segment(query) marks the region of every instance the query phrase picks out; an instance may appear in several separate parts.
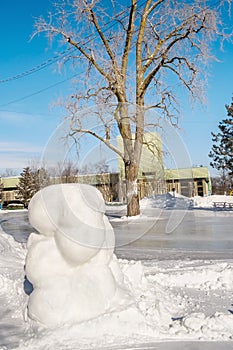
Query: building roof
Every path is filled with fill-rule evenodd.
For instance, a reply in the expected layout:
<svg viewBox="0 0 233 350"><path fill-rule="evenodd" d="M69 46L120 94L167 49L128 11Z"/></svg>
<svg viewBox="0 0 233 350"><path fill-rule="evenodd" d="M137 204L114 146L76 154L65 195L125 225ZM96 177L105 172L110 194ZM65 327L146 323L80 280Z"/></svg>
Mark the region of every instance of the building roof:
<svg viewBox="0 0 233 350"><path fill-rule="evenodd" d="M210 176L209 173L208 167L192 167L194 168L190 168L170 169L166 169L165 172L165 176L166 180L174 180L189 179L193 179L204 178L209 179Z"/></svg>
<svg viewBox="0 0 233 350"><path fill-rule="evenodd" d="M4 189L11 188L16 188L19 182L19 177L15 176L17 177L10 177L0 178L0 182L3 186Z"/></svg>

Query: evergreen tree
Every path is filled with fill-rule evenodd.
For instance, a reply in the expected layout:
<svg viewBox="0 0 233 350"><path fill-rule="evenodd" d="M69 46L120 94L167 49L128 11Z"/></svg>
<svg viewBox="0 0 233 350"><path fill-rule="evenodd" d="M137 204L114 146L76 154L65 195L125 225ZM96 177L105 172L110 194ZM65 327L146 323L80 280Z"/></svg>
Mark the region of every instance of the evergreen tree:
<svg viewBox="0 0 233 350"><path fill-rule="evenodd" d="M34 187L33 182L33 172L32 172L30 167L25 167L20 175L19 183L17 187L18 197L23 203L26 209L28 206L29 202L32 197L34 193L33 188Z"/></svg>
<svg viewBox="0 0 233 350"><path fill-rule="evenodd" d="M213 159L209 164L214 168L220 171L220 172L224 177L228 177L232 178L233 172L233 101L230 106L226 104L227 116L229 117L221 121L218 126L220 132L216 133L211 132L213 144L211 152L209 153L209 157Z"/></svg>
<svg viewBox="0 0 233 350"><path fill-rule="evenodd" d="M27 208L31 198L33 197L33 195L41 189L49 184L49 176L45 169L44 168L33 170L29 167L25 167L20 175L21 175L18 186L17 190L18 192L18 199L20 199L23 203L26 208Z"/></svg>

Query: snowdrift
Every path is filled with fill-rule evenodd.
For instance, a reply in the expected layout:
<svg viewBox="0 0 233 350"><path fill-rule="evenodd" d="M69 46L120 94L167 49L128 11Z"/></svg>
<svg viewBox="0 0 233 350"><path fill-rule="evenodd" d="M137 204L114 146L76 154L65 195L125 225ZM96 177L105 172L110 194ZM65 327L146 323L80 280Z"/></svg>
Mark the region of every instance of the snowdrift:
<svg viewBox="0 0 233 350"><path fill-rule="evenodd" d="M159 260L135 261L132 252L132 260L118 259L114 269L116 258L112 254L111 263L107 263L107 269L113 269L112 273L116 281L123 286L123 299L119 298L113 308L109 307L100 315L75 323L67 323L52 329L41 327L39 323L27 317L27 306L30 296L26 294L24 265L27 249L25 245L15 242L13 238L0 230L0 310L1 314L0 325L0 350L41 350L52 348L72 350L77 349L117 349L149 348L164 347L161 342L181 341L178 348L183 349L187 348L184 341L211 341L209 347L204 343L203 347L214 350L222 348L219 342L224 342L230 350L233 337L233 309L232 304L233 282L233 260ZM48 243L52 236L37 235L43 237L42 241ZM126 293L131 301L127 304L120 302L126 299ZM58 254L48 248L48 255ZM78 267L71 266L70 271ZM151 345L160 342L155 347ZM67 267L66 259L63 264ZM189 345L196 348L198 345ZM100 265L103 261L101 256ZM87 265L91 264L88 259ZM44 270L45 276L48 271ZM97 285L94 283L90 288ZM206 211L205 215L211 212Z"/></svg>

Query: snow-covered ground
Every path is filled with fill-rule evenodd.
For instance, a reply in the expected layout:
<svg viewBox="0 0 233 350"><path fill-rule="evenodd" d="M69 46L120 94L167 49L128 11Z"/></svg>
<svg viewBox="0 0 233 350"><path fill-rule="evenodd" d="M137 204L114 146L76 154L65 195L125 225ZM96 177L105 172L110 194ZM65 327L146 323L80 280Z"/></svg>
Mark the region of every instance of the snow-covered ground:
<svg viewBox="0 0 233 350"><path fill-rule="evenodd" d="M227 259L206 259L206 251L197 259L192 259L185 253L182 259L169 259L169 255L164 259L153 258L138 261L138 255L134 255L134 250L127 252L131 259L119 258L119 264L124 276L124 283L132 298L133 302L125 308L119 307L87 321L54 329L47 329L32 322L27 316L27 304L30 287L25 280L24 273L25 256L27 252L25 243L16 242L13 237L0 230L0 237L0 340L0 350L13 349L25 350L64 349L158 349L163 350L178 349L182 350L187 349L233 349L233 255L231 260L228 253ZM161 221L165 219L173 225L175 230L179 232L179 224L184 218L185 214L191 207L200 208L196 217L201 222L203 216L211 221L215 218L227 218L233 225L233 210L214 209L212 202L217 201L219 197L194 198L191 204L187 198L179 196L174 200L171 196L165 197L161 196L142 201L142 215L132 220L142 226L146 223L161 219L161 212L168 214L162 217ZM124 208L120 206L108 206L108 212L112 213L111 222L119 227L128 224L130 220L124 217ZM129 234L137 236L137 225L133 225ZM0 221L4 220L5 211L0 213ZM224 220L222 220L222 232L224 236ZM140 249L140 242L137 247L137 253ZM231 201L233 197L228 197L227 200ZM180 237L185 237L184 231ZM141 245L141 252L145 248ZM168 226L169 233L172 227Z"/></svg>

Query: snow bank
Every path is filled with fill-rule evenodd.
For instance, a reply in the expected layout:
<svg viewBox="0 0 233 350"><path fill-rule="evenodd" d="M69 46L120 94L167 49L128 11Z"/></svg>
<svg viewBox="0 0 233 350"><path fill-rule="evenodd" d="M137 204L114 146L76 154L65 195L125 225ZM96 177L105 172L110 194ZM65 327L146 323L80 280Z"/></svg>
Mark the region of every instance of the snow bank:
<svg viewBox="0 0 233 350"><path fill-rule="evenodd" d="M54 185L44 188L35 195L30 202L28 210L30 224L41 234L32 233L29 238L27 246L28 250L26 261L26 274L34 289L29 298L28 307L29 317L49 327L55 327L67 324L71 324L90 319L113 309L119 304L126 306L130 303L129 295L122 285L123 279L116 259L113 254L114 244L114 232L105 215L105 205L101 193L92 186L77 184L63 184L61 185Z"/></svg>
<svg viewBox="0 0 233 350"><path fill-rule="evenodd" d="M140 261L116 259L113 254L111 261L104 269L102 287L106 287L105 280L109 268L116 281L127 290L130 295L130 302L125 304L126 292L110 307L96 317L76 323L62 325L52 329L46 329L25 318L26 305L28 296L23 291L24 272L23 267L26 250L24 246L14 241L11 236L0 232L0 302L1 319L0 324L0 349L39 350L50 348L64 349L133 348L142 343L147 344L169 340L212 340L219 341L232 340L233 336L232 294L233 290L233 261L222 261L199 260L191 261ZM85 263L86 267L81 268L85 291L95 300L99 300L100 277L97 263ZM45 261L36 259L37 263L43 265L44 278L43 283L53 284L55 280L50 280L49 273L53 269L64 268L66 273L66 260L64 266L53 264L44 268ZM70 313L68 302L74 307L72 290L65 301L68 313ZM44 243L49 245L52 238L39 235ZM48 249L50 259L58 254L58 250ZM61 302L60 291L51 290L53 295L58 295L57 304ZM69 275L74 277L73 272L78 268L70 266ZM101 293L112 294L111 288ZM87 273L91 285L87 286ZM103 267L101 258L99 267ZM63 289L64 285L60 284L59 288ZM88 271L91 266L94 270ZM64 318L68 319L64 312ZM4 336L6 340L2 344Z"/></svg>
<svg viewBox="0 0 233 350"><path fill-rule="evenodd" d="M117 259L113 253L111 230L104 214L100 200L95 214L98 230L102 234L100 228L106 226L102 235L106 237L98 247L96 239L91 247L87 246L87 241L81 242L81 236L72 229L71 237L66 225L60 231L56 220L66 220L66 209L60 210L60 214L45 224L47 210L54 207L49 205L44 212L44 219L39 221L40 208L38 196L37 209L29 214L39 230L41 223L50 229L40 234L33 233L28 242L27 260L29 264L28 275L36 280L36 288L29 297L24 291L24 265L26 249L22 244L15 242L13 238L0 230L0 349L37 350L56 348L69 350L78 349L100 349L147 348L164 347L161 342L166 341L182 341L180 349L188 348L184 341L212 341L210 349L219 349L217 341L233 341L233 308L232 304L233 282L233 260L154 260L140 261ZM26 308L36 290L38 290L38 298L33 306L38 313L36 319L41 313L40 306L44 313L48 328L41 327L40 322L35 322L26 316ZM57 231L69 242L76 246L78 253L80 248L83 262L74 255L67 259L66 245L59 248L54 237ZM53 199L56 206L60 201L54 200L54 194L49 193L49 198ZM89 248L94 249L97 253L91 258ZM78 203L73 202L71 209L80 204L80 197ZM207 215L214 214L208 210L201 210ZM93 222L89 231L95 232ZM55 327L55 308L58 314ZM47 313L47 308L52 315L52 319ZM76 316L71 308L76 309ZM89 206L85 201L84 206ZM87 256L84 248L87 248ZM197 347L194 343L191 347Z"/></svg>
<svg viewBox="0 0 233 350"><path fill-rule="evenodd" d="M203 197L197 196L193 197L193 202L195 207L206 208L213 208L214 206L214 202L223 202L232 203L233 205L233 196L221 195L212 195L210 196Z"/></svg>
<svg viewBox="0 0 233 350"><path fill-rule="evenodd" d="M222 289L229 290L233 290L233 272L231 266L226 262L222 262L216 266L212 263L206 264L204 267L203 265L197 266L189 266L181 267L173 269L173 272L167 273L167 268L162 271L158 271L153 277L153 281L163 286L169 286L174 285L178 287L194 288L203 290L204 291Z"/></svg>
<svg viewBox="0 0 233 350"><path fill-rule="evenodd" d="M176 209L185 209L189 208L192 204L192 199L184 196L177 193L174 194L170 192L169 193L147 197L143 199L140 201L140 205L142 209L149 208L158 208L162 209L165 208L169 209L173 208Z"/></svg>
<svg viewBox="0 0 233 350"><path fill-rule="evenodd" d="M14 240L13 237L3 232L0 225L0 315L1 313L0 322L0 349L6 349L14 347L18 343L22 336L28 332L30 327L25 321L25 317L27 302L27 296L24 291L24 264L26 252L25 248L19 243ZM7 345L2 347L2 344Z"/></svg>

